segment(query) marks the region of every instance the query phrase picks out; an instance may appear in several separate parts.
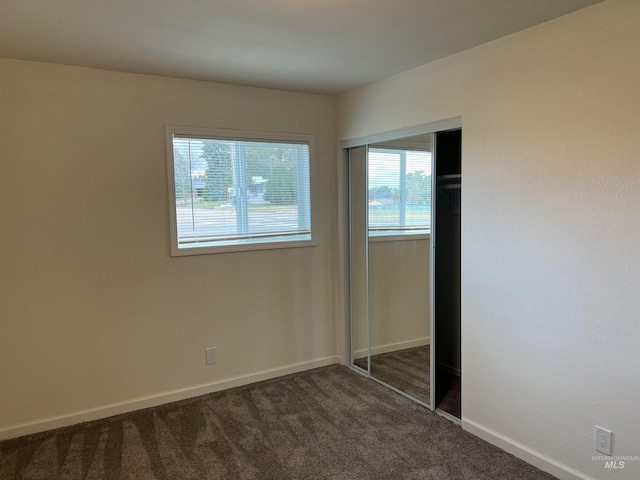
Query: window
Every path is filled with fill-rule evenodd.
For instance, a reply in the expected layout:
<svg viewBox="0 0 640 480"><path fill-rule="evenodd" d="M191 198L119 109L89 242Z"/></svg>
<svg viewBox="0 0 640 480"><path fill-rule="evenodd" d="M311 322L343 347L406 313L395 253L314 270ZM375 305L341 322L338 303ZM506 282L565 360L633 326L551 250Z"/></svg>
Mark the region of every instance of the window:
<svg viewBox="0 0 640 480"><path fill-rule="evenodd" d="M171 205L172 256L312 245L310 170L313 137L306 135L272 134L173 127L167 127L167 139L169 182Z"/></svg>
<svg viewBox="0 0 640 480"><path fill-rule="evenodd" d="M430 234L431 213L431 152L425 151L370 147L368 159L368 211L369 237L414 234Z"/></svg>

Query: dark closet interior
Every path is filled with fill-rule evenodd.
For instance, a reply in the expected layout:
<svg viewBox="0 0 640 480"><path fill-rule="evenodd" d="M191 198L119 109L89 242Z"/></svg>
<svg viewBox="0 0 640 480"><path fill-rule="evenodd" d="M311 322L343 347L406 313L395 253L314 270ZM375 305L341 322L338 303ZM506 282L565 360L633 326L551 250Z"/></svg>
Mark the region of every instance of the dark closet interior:
<svg viewBox="0 0 640 480"><path fill-rule="evenodd" d="M461 258L461 129L436 133L435 148L435 170L437 195L435 199L435 238L432 237L434 257L434 266L435 286L434 290L435 314L435 407L460 419L461 417L461 298L460 294Z"/></svg>

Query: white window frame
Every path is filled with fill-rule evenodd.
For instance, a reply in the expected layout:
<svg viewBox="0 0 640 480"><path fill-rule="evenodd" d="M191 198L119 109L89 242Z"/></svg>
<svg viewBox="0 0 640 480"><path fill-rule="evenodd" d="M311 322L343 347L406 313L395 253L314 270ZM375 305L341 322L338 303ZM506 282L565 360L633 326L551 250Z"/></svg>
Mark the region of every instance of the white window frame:
<svg viewBox="0 0 640 480"><path fill-rule="evenodd" d="M171 257L247 251L293 248L316 246L315 239L314 163L314 136L307 134L251 131L170 125L166 125L165 129L169 199L170 229ZM238 244L186 247L178 248L178 239L174 161L174 136L218 140L259 141L307 144L309 149L309 191L311 239L284 241L256 241L246 240Z"/></svg>

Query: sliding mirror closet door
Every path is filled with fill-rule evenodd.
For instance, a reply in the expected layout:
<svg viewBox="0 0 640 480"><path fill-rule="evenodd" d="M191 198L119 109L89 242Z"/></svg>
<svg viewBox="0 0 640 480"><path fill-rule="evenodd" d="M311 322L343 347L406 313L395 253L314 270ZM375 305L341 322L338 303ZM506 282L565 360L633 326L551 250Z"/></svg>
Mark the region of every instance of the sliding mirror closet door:
<svg viewBox="0 0 640 480"><path fill-rule="evenodd" d="M369 339L368 284L367 201L367 146L350 149L349 162L349 207L350 229L350 288L351 310L351 359L352 365L369 373Z"/></svg>
<svg viewBox="0 0 640 480"><path fill-rule="evenodd" d="M461 118L455 118L405 129L406 136L398 138L398 131L343 142L343 147L348 150L349 228L349 277L351 353L351 365L357 371L430 408L460 418L460 254ZM449 398L451 393L457 394L457 400L449 402ZM457 408L447 408L450 402Z"/></svg>
<svg viewBox="0 0 640 480"><path fill-rule="evenodd" d="M368 291L370 338L370 364L371 376L425 404L430 404L430 270L429 265L430 247L429 240L431 213L432 134L418 136L369 145L367 170L368 262Z"/></svg>

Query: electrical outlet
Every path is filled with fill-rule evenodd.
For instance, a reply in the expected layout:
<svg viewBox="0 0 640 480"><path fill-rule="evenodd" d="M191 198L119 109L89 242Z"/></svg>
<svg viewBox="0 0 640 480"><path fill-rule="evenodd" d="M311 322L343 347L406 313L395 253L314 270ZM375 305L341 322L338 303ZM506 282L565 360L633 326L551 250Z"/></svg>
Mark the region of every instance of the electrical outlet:
<svg viewBox="0 0 640 480"><path fill-rule="evenodd" d="M595 428L595 449L600 452L606 455L611 456L612 446L612 432L597 426Z"/></svg>
<svg viewBox="0 0 640 480"><path fill-rule="evenodd" d="M216 363L216 347L213 347L205 349L205 360L207 365Z"/></svg>

